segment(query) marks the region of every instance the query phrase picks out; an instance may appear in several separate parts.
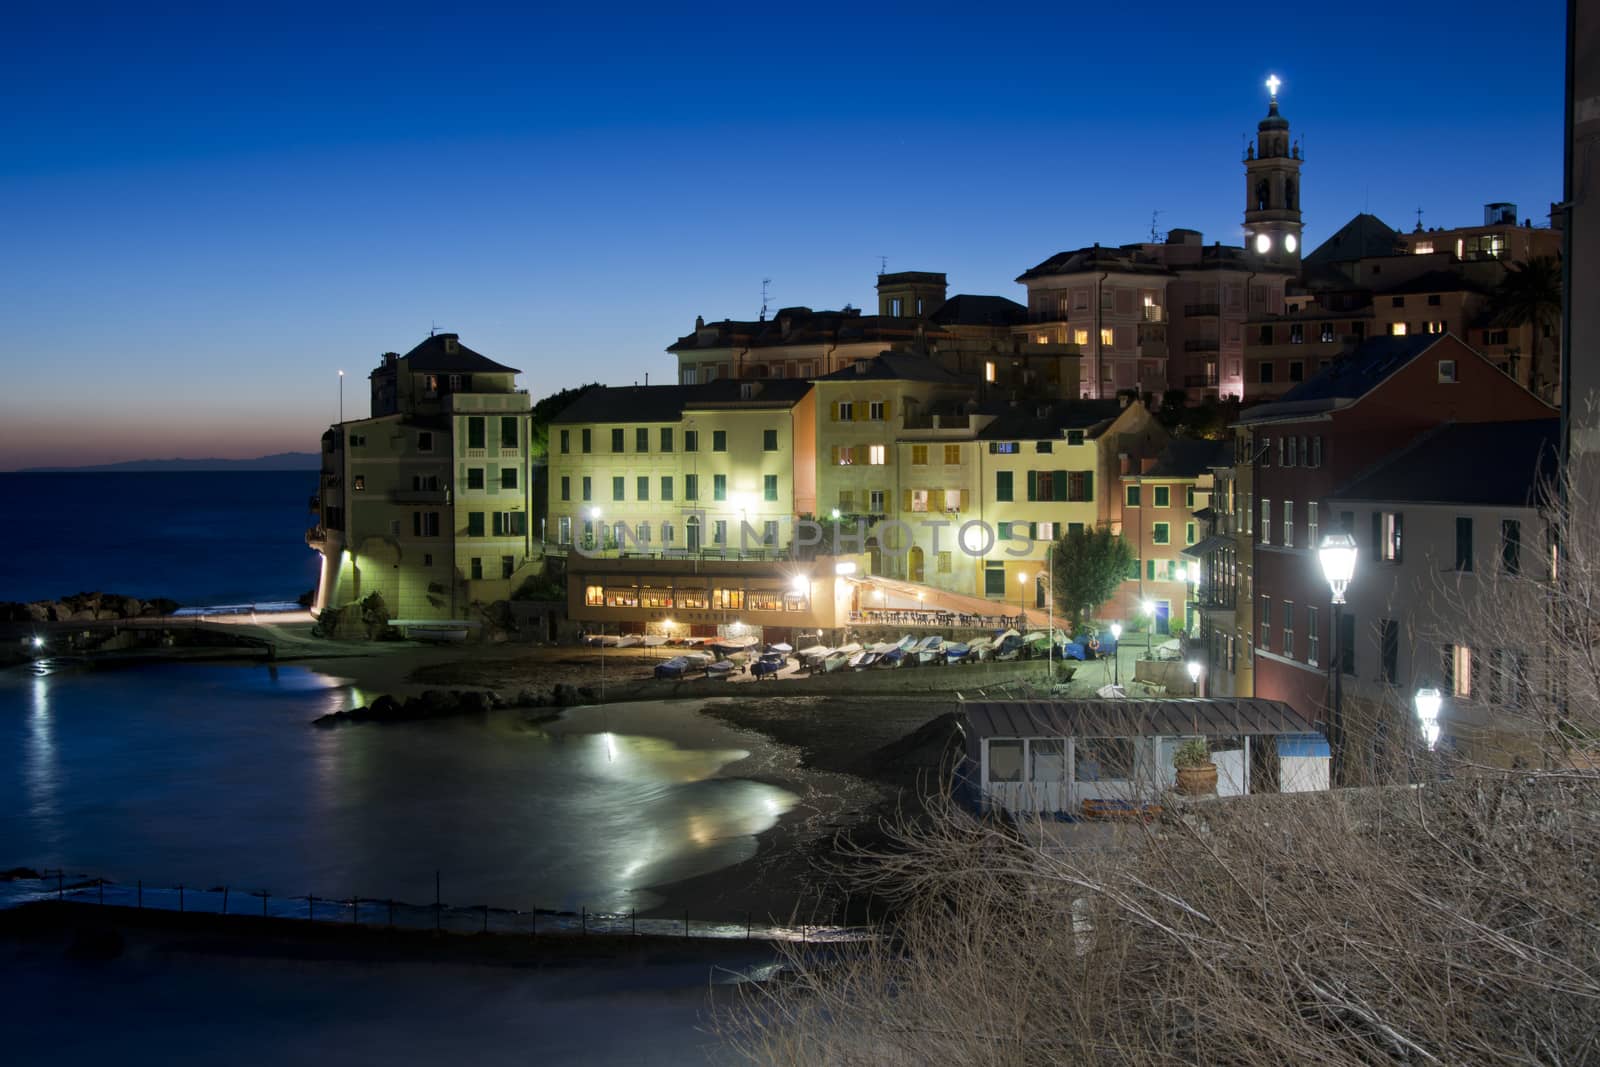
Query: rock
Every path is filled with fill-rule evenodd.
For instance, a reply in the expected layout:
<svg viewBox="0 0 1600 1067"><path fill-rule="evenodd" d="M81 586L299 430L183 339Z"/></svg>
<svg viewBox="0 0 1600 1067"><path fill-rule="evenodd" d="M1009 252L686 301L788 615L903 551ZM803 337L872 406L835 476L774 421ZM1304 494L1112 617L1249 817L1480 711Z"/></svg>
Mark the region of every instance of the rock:
<svg viewBox="0 0 1600 1067"><path fill-rule="evenodd" d="M467 691L456 695L456 705L463 714L482 714L491 710L491 704L488 694L480 691Z"/></svg>
<svg viewBox="0 0 1600 1067"><path fill-rule="evenodd" d="M370 704L370 710L374 719L389 719L398 718L403 712L403 705L393 697L389 695L381 695Z"/></svg>
<svg viewBox="0 0 1600 1067"><path fill-rule="evenodd" d="M552 688L552 702L555 706L562 707L573 706L583 702L576 687L568 683L559 683Z"/></svg>

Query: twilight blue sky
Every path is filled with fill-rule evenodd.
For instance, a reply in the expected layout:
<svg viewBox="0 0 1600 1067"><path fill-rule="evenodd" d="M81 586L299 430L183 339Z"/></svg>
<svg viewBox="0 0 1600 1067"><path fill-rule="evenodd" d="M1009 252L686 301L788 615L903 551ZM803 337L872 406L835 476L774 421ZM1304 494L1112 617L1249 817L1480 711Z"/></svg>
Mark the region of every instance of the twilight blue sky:
<svg viewBox="0 0 1600 1067"><path fill-rule="evenodd" d="M1564 5L1556 0L1510 5L1426 1L1400 4L982 5L860 8L747 4L674 13L664 6L580 5L532 13L288 10L263 17L217 13L64 16L45 6L10 8L0 38L0 369L0 468L177 455L245 456L313 447L337 409L336 370L347 370L346 415L366 414L365 375L383 350L408 350L436 323L487 355L520 368L535 396L584 381L671 381L674 363L663 351L695 318L755 317L765 276L773 305L870 306L880 254L892 269L945 270L954 292L1020 294L1014 276L1064 247L1140 240L1159 221L1236 243L1243 204L1242 139L1264 112L1266 74L1283 77L1282 109L1306 144L1303 196L1308 248L1364 207L1396 226L1475 223L1485 201L1510 200L1541 224L1560 189Z"/></svg>

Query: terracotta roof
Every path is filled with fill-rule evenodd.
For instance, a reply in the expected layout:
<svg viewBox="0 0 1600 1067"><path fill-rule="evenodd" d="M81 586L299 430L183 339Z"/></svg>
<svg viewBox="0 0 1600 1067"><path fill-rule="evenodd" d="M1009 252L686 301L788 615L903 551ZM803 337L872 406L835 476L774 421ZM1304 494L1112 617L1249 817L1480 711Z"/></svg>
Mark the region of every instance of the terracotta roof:
<svg viewBox="0 0 1600 1067"><path fill-rule="evenodd" d="M830 383L875 380L908 380L941 383L976 385L976 380L969 376L956 375L923 355L904 352L887 351L869 359L812 380Z"/></svg>

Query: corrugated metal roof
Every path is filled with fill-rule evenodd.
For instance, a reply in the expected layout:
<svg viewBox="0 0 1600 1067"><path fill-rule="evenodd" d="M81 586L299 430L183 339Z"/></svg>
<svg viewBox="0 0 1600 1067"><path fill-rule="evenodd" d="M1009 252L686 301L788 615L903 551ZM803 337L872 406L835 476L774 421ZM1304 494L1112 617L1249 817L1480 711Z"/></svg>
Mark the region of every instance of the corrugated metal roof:
<svg viewBox="0 0 1600 1067"><path fill-rule="evenodd" d="M1087 737L1272 735L1316 733L1312 723L1285 702L1256 698L1190 698L1162 700L1106 699L1066 700L968 701L961 705L972 738L1060 736Z"/></svg>

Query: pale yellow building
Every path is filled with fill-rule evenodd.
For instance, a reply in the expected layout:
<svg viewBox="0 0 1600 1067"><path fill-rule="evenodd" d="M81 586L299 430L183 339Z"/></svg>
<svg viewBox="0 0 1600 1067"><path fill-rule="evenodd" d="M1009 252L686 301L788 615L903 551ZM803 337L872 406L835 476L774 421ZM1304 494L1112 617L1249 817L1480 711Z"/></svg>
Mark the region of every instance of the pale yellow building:
<svg viewBox="0 0 1600 1067"><path fill-rule="evenodd" d="M814 430L809 382L788 380L747 381L718 380L701 386L594 387L552 420L549 460L549 512L543 535L556 544L590 555L660 555L685 553L723 558L770 557L786 552L794 534L794 516L815 509Z"/></svg>
<svg viewBox="0 0 1600 1067"><path fill-rule="evenodd" d="M476 607L503 600L543 565L536 543L529 471L530 402L526 391L515 388L516 369L501 365L462 345L456 334L436 334L402 357L390 352L370 375L372 415L335 425L323 436L323 462L317 506L319 523L307 533L307 542L323 556L316 606L321 611L380 593L394 618L424 620L464 619Z"/></svg>

